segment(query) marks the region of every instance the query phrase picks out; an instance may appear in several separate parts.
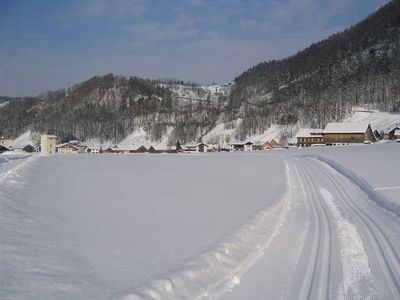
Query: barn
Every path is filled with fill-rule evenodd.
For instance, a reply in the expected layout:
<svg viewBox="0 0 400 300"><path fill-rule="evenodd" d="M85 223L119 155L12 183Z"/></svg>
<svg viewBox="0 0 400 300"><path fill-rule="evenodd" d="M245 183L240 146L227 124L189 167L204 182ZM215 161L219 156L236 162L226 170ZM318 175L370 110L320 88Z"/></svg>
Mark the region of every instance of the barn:
<svg viewBox="0 0 400 300"><path fill-rule="evenodd" d="M377 142L369 123L361 122L356 122L354 123L328 123L325 128L323 132L324 142L328 145L347 144L354 143Z"/></svg>

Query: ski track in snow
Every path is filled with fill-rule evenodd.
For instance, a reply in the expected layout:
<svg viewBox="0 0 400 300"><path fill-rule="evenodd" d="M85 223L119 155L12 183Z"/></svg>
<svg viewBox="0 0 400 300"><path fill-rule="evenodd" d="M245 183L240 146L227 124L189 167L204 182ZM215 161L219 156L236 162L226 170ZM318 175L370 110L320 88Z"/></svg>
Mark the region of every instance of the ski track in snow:
<svg viewBox="0 0 400 300"><path fill-rule="evenodd" d="M359 285L363 280L367 280L369 287L375 287L375 283L373 277L369 264L368 258L366 253L360 236L355 226L342 216L334 201L332 194L324 188L320 188L320 192L336 221L341 247L341 256L343 268L343 298L361 299Z"/></svg>
<svg viewBox="0 0 400 300"><path fill-rule="evenodd" d="M250 295L255 298L282 299L400 299L400 227L398 219L392 214L377 206L372 189L367 191L357 180L348 178L344 169L337 169L328 162L315 157L284 157L287 181L287 192L281 201L272 208L259 212L230 235L224 238L207 250L186 263L181 269L173 271L162 277L151 281L121 298L122 300L195 299L203 299L234 298L235 291L241 289L241 281L255 272L258 262L264 261L267 267L269 261L281 256L275 256L284 246L282 242L297 226L298 242L292 244L295 249L290 249L292 258L281 262L283 277L277 289L268 295ZM20 171L34 162L37 156L6 157L0 155L0 201L3 195L2 186L24 184ZM264 269L260 276L250 277L260 281L271 280L274 270ZM246 282L250 290L252 282ZM378 201L384 201L376 195ZM302 223L297 219L303 217Z"/></svg>

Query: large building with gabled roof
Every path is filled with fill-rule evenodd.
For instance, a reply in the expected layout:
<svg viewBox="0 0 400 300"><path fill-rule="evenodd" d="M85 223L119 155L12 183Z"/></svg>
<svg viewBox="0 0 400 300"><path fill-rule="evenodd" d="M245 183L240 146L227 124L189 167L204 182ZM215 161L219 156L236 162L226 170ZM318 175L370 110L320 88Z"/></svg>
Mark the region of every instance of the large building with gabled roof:
<svg viewBox="0 0 400 300"><path fill-rule="evenodd" d="M323 135L325 144L329 145L342 144L359 143L372 142L376 142L376 139L374 135L371 127L369 123L361 122L356 122L350 123L328 123L323 131Z"/></svg>

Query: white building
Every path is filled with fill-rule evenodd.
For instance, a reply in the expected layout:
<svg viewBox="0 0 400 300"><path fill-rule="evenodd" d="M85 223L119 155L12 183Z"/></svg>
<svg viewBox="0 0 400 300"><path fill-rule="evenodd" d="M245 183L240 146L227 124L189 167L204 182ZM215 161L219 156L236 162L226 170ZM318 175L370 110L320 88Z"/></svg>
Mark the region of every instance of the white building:
<svg viewBox="0 0 400 300"><path fill-rule="evenodd" d="M191 144L187 145L184 147L186 151L191 152L211 152L213 147L204 143L199 143L197 144Z"/></svg>
<svg viewBox="0 0 400 300"><path fill-rule="evenodd" d="M88 152L92 154L96 154L100 153L100 148L96 147L91 147L87 148L90 150Z"/></svg>
<svg viewBox="0 0 400 300"><path fill-rule="evenodd" d="M57 137L53 135L42 135L41 138L41 153L46 154L55 154L56 152L55 146Z"/></svg>
<svg viewBox="0 0 400 300"><path fill-rule="evenodd" d="M72 154L77 153L79 152L79 148L77 146L69 144L70 143L63 143L65 144L60 144L56 146L56 152L59 154Z"/></svg>
<svg viewBox="0 0 400 300"><path fill-rule="evenodd" d="M236 143L231 143L231 146L233 146L234 151L253 151L253 143L251 142L234 142Z"/></svg>

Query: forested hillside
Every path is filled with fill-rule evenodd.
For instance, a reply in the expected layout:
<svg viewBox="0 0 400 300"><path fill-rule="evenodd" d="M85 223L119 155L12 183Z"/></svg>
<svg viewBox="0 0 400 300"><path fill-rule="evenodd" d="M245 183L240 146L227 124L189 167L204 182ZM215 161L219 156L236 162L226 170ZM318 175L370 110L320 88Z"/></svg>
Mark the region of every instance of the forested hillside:
<svg viewBox="0 0 400 300"><path fill-rule="evenodd" d="M321 42L315 44L291 57L282 60L265 62L253 67L235 79L236 84L231 97L231 106L238 111L242 111L247 133L251 134L273 123L295 123L299 121L308 125L320 127L332 120L341 120L354 105L372 106L385 111L398 111L400 107L400 1L395 0L385 6L362 22Z"/></svg>
<svg viewBox="0 0 400 300"><path fill-rule="evenodd" d="M127 78L110 74L91 78L66 90L51 91L34 98L0 98L0 133L12 139L28 130L43 133L57 134L63 141L72 138L85 140L94 138L117 142L139 128L145 130L151 140L158 141L168 132L168 141L174 145L178 139L182 142L198 141L217 125L235 126L235 138L242 139L263 132L273 124L321 127L330 121L344 119L354 106L374 107L384 111L400 111L400 0L394 0L360 23L323 41L317 43L286 59L261 63L237 77L232 85L206 87L174 80L149 80L136 77Z"/></svg>

